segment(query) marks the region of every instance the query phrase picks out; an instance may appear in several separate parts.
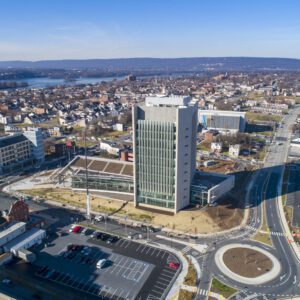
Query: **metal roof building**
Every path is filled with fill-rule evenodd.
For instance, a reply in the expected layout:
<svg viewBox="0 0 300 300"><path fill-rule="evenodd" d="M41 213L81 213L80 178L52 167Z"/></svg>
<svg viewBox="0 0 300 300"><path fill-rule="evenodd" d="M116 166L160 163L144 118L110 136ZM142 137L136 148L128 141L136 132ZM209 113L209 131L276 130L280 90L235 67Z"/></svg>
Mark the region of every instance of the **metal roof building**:
<svg viewBox="0 0 300 300"><path fill-rule="evenodd" d="M233 133L240 132L244 132L246 124L246 113L244 112L229 111L211 110L202 110L198 109L198 115L199 123L207 129L217 130L221 132L228 132Z"/></svg>

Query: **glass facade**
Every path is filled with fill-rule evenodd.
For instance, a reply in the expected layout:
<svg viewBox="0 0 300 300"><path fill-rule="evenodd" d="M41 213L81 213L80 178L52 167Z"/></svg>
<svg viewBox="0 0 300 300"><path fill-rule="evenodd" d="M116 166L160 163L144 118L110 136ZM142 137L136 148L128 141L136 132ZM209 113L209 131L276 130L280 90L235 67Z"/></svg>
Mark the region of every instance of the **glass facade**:
<svg viewBox="0 0 300 300"><path fill-rule="evenodd" d="M174 123L170 122L165 122L145 120L138 120L136 126L136 155L135 159L137 187L137 203L147 204L167 208L173 209L175 205L175 170L176 148L176 128Z"/></svg>
<svg viewBox="0 0 300 300"><path fill-rule="evenodd" d="M104 176L98 175L100 176L90 176L88 177L88 181L89 189L102 190L115 191L122 192L133 193L134 189L133 179L131 178L118 177L108 176ZM76 175L72 177L72 187L75 188L85 189L86 187L86 180L85 175Z"/></svg>
<svg viewBox="0 0 300 300"><path fill-rule="evenodd" d="M190 201L192 203L190 204L203 206L207 205L208 201L208 189L206 186L198 185L191 185L190 197Z"/></svg>

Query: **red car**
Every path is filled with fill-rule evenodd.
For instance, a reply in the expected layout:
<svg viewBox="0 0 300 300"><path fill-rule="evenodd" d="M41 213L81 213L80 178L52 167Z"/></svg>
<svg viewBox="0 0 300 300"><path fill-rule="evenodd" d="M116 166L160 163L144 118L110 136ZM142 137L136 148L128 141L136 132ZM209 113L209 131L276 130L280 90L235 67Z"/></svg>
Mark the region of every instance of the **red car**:
<svg viewBox="0 0 300 300"><path fill-rule="evenodd" d="M81 228L81 226L75 226L73 229L73 233L79 233L79 232Z"/></svg>
<svg viewBox="0 0 300 300"><path fill-rule="evenodd" d="M173 269L177 270L179 268L180 264L178 263L170 262L168 266Z"/></svg>

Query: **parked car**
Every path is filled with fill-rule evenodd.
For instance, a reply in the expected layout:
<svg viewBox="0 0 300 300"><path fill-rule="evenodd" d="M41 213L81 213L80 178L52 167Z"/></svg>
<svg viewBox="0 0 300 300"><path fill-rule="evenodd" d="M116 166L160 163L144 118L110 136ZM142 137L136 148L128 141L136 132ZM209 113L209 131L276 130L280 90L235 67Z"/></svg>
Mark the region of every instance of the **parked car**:
<svg viewBox="0 0 300 300"><path fill-rule="evenodd" d="M4 278L2 281L3 284L8 285L12 285L12 281L8 278Z"/></svg>
<svg viewBox="0 0 300 300"><path fill-rule="evenodd" d="M85 235L88 229L89 228L84 228L81 232L82 235Z"/></svg>
<svg viewBox="0 0 300 300"><path fill-rule="evenodd" d="M69 232L73 232L73 229L78 225L74 224L73 224L69 230Z"/></svg>
<svg viewBox="0 0 300 300"><path fill-rule="evenodd" d="M78 225L74 227L72 232L75 233L80 233L80 232L82 228L82 227Z"/></svg>
<svg viewBox="0 0 300 300"><path fill-rule="evenodd" d="M107 259L101 259L97 262L96 267L99 269L103 268L104 264L105 266L106 260Z"/></svg>
<svg viewBox="0 0 300 300"><path fill-rule="evenodd" d="M170 269L171 268L177 270L179 268L180 264L179 263L171 262L169 264Z"/></svg>

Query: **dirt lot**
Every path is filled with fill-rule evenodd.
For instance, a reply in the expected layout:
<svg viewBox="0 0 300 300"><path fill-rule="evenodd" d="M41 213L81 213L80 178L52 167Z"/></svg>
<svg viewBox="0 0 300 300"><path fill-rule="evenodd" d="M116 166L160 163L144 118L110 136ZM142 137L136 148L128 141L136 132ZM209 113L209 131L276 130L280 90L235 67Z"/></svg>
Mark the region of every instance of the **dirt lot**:
<svg viewBox="0 0 300 300"><path fill-rule="evenodd" d="M230 270L239 275L250 278L253 278L264 274L271 270L272 266L272 262L267 256L262 253L255 250L250 249L246 248L234 248L228 250L224 253L223 260L225 264Z"/></svg>
<svg viewBox="0 0 300 300"><path fill-rule="evenodd" d="M226 229L239 225L243 217L243 212L240 208L235 208L230 204L225 204L215 207L210 207L202 209L192 208L185 209L174 216L169 216L141 210L134 207L132 202L127 202L109 199L92 195L91 200L91 206L94 211L104 212L110 215L124 216L126 213L130 219L150 222L156 225L167 227L171 229L193 234L217 232ZM41 199L46 199L79 207L85 207L85 194L64 189L40 189L23 190L22 192L29 195L37 197Z"/></svg>
<svg viewBox="0 0 300 300"><path fill-rule="evenodd" d="M198 168L200 170L206 172L224 173L233 172L235 163L231 161L218 160L214 159L215 163L214 165L206 167L202 166Z"/></svg>

